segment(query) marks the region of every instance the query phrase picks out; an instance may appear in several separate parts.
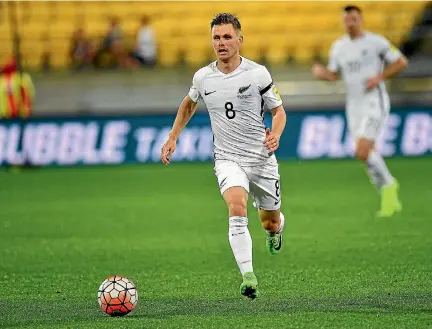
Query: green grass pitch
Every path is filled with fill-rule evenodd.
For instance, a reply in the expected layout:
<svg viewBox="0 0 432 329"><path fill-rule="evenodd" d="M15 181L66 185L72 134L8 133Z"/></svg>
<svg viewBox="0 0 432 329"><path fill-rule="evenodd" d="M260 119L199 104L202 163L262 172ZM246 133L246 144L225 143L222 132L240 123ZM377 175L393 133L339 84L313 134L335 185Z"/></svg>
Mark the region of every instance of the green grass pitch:
<svg viewBox="0 0 432 329"><path fill-rule="evenodd" d="M404 212L390 219L375 219L379 201L377 192L369 182L360 163L352 161L281 162L283 207L287 220L284 249L280 255L272 256L266 253L264 234L254 210L250 204L249 220L254 244L254 268L260 283L261 298L251 302L239 295L240 275L229 246L227 212L219 193L211 164L183 164L112 167L35 169L14 174L0 171L0 328L311 328L431 328L432 321L432 158L416 159L390 159L389 167L400 181ZM113 273L126 275L136 283L140 294L136 312L124 318L109 318L98 309L96 294L99 284Z"/></svg>

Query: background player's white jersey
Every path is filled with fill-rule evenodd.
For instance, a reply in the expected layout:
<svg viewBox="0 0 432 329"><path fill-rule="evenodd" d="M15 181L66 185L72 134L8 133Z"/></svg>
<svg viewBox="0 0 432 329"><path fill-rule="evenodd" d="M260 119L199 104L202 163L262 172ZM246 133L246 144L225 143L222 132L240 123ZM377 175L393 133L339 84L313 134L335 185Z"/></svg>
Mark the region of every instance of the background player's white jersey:
<svg viewBox="0 0 432 329"><path fill-rule="evenodd" d="M194 76L192 86L189 92L189 97L195 102L202 98L209 112L214 139L214 146L215 160L231 160L243 165L253 166L276 161L275 156L270 154L263 144L266 135L263 117L264 111L264 103L270 110L282 105L280 96L272 81L271 75L265 67L243 57L241 63L233 72L226 74L217 69L215 62L197 71Z"/></svg>
<svg viewBox="0 0 432 329"><path fill-rule="evenodd" d="M364 32L363 36L357 39L353 40L347 35L346 35L334 42L331 48L329 64L328 69L333 72L339 72L346 85L347 97L347 102L355 102L360 101L366 96L374 96L379 98L381 108L389 108L383 104L388 103L388 95L383 81L377 88L369 91L366 87L366 83L368 79L383 72L384 63L393 63L401 57L400 51L391 45L389 41L380 35L368 32Z"/></svg>

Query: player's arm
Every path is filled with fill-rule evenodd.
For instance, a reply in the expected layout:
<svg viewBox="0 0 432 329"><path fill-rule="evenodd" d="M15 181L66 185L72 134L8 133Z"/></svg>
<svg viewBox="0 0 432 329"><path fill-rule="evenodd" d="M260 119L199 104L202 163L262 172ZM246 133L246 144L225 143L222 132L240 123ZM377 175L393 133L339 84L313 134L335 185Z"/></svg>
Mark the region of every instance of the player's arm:
<svg viewBox="0 0 432 329"><path fill-rule="evenodd" d="M392 46L390 42L386 39L381 37L377 40L378 54L384 61L388 64L381 74L379 74L368 79L366 86L369 90L376 88L380 82L393 77L401 72L408 67L408 60L396 47Z"/></svg>
<svg viewBox="0 0 432 329"><path fill-rule="evenodd" d="M339 76L337 72L334 72L332 71L320 64L314 64L312 71L313 75L318 79L326 81L335 81L337 80Z"/></svg>
<svg viewBox="0 0 432 329"><path fill-rule="evenodd" d="M188 94L183 100L180 105L173 125L168 137L167 141L162 148L161 153L161 158L162 162L166 165L170 163L170 159L171 155L175 152L177 140L181 132L186 126L196 111L198 105L198 101L194 102Z"/></svg>
<svg viewBox="0 0 432 329"><path fill-rule="evenodd" d="M180 105L172 128L169 134L167 141L162 148L161 153L161 160L167 166L170 162L171 155L175 152L176 148L176 143L179 136L181 132L185 127L192 117L196 111L198 104L199 100L201 97L199 90L199 79L197 78L198 72L193 76L192 85L187 96L183 100Z"/></svg>
<svg viewBox="0 0 432 329"><path fill-rule="evenodd" d="M320 64L315 64L312 68L312 72L314 76L318 79L326 81L336 81L339 77L339 67L337 59L337 43L333 44L331 49L330 52L329 62L327 68Z"/></svg>
<svg viewBox="0 0 432 329"><path fill-rule="evenodd" d="M277 88L274 84L271 76L268 70L264 67L258 72L258 85L260 90L260 94L267 108L271 110L273 118L272 119L272 130L266 128L266 137L264 141L264 145L270 153L275 151L279 146L279 141L285 127L286 123L286 114L283 105L281 97Z"/></svg>
<svg viewBox="0 0 432 329"><path fill-rule="evenodd" d="M269 152L274 152L278 147L280 138L285 128L286 124L287 117L283 105L280 105L275 108L271 110L272 114L272 131L268 130L266 132L266 138L264 142L265 147L267 148Z"/></svg>
<svg viewBox="0 0 432 329"><path fill-rule="evenodd" d="M272 132L278 139L279 140L285 128L286 124L287 117L283 105L281 105L271 110L272 116Z"/></svg>
<svg viewBox="0 0 432 329"><path fill-rule="evenodd" d="M403 55L401 55L396 61L386 66L385 70L379 76L381 80L385 80L393 77L398 74L404 70L408 67L408 59Z"/></svg>
<svg viewBox="0 0 432 329"><path fill-rule="evenodd" d="M169 139L177 140L181 132L186 126L189 121L196 111L199 102L193 102L189 95L187 95L180 104L175 121L169 134Z"/></svg>
<svg viewBox="0 0 432 329"><path fill-rule="evenodd" d="M279 146L279 142L286 125L287 116L282 104L271 110L272 114L272 130L266 128L266 137L264 141L264 145L269 152L269 155L276 151ZM280 100L280 95L279 98Z"/></svg>

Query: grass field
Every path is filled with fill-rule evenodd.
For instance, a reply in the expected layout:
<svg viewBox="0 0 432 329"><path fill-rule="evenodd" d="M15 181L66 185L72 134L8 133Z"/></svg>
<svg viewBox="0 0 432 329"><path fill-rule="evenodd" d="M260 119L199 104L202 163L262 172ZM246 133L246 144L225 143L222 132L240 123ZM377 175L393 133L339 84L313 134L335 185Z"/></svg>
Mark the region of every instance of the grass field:
<svg viewBox="0 0 432 329"><path fill-rule="evenodd" d="M174 164L168 168L161 165L30 170L15 174L0 171L0 328L304 328L432 328L432 158L389 160L389 167L400 180L404 212L391 219L376 219L374 215L378 207L378 195L368 180L360 164L352 161L281 163L283 207L287 219L284 252L276 257L267 254L262 230L255 211L250 207L250 228L254 243L254 268L260 283L261 297L252 302L239 295L240 276L228 243L227 212L219 194L211 164ZM120 273L132 279L138 286L140 298L135 314L122 318L110 318L99 311L96 297L99 284L112 273Z"/></svg>

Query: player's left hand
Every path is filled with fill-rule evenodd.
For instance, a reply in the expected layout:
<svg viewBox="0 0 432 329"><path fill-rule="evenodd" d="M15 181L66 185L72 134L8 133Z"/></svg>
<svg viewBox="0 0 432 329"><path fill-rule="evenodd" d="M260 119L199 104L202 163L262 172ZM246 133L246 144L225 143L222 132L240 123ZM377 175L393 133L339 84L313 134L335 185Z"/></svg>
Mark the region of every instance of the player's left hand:
<svg viewBox="0 0 432 329"><path fill-rule="evenodd" d="M274 152L279 146L279 137L273 134L272 133L269 128L266 128L266 137L264 141L264 145L267 149L270 152Z"/></svg>
<svg viewBox="0 0 432 329"><path fill-rule="evenodd" d="M366 87L368 90L372 90L376 88L379 84L381 81L381 80L380 76L377 75L372 77L367 80Z"/></svg>

